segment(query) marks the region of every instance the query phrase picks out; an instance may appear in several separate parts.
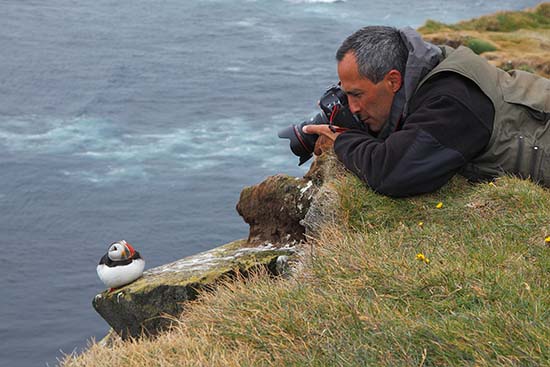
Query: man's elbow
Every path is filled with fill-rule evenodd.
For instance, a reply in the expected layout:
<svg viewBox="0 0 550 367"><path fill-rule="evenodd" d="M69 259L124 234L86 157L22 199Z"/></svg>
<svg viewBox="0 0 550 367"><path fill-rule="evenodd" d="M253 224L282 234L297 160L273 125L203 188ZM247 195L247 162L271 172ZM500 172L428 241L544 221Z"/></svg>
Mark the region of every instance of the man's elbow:
<svg viewBox="0 0 550 367"><path fill-rule="evenodd" d="M383 180L376 180L366 181L368 186L377 193L388 197L399 198L407 197L429 193L437 190L444 185L444 183L438 182L413 182L409 179L403 179L399 180L393 179L387 179Z"/></svg>
<svg viewBox="0 0 550 367"><path fill-rule="evenodd" d="M411 192L410 188L399 185L389 185L382 183L376 185L369 185L370 188L375 192L381 195L396 198L406 197L414 195L419 193L413 192L415 191Z"/></svg>

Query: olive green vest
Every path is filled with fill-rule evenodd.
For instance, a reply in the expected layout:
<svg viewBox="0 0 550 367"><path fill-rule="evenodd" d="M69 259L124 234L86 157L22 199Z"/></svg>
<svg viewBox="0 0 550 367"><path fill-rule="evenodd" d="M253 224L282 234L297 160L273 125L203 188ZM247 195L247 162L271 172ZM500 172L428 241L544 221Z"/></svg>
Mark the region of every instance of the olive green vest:
<svg viewBox="0 0 550 367"><path fill-rule="evenodd" d="M456 49L442 47L444 59L418 83L417 90L430 78L440 72L451 71L464 76L473 81L492 102L495 110L493 129L490 141L481 154L467 164L460 173L470 179L476 180L493 178L507 173L530 179L546 186L550 186L550 80L536 75L521 71L506 72L491 65L483 58L475 54L468 48L462 46Z"/></svg>

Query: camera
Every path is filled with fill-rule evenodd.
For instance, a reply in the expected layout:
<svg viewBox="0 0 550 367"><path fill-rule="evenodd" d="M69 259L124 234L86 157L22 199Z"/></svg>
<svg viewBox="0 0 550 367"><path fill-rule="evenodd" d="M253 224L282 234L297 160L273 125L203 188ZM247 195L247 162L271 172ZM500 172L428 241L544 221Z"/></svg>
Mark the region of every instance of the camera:
<svg viewBox="0 0 550 367"><path fill-rule="evenodd" d="M315 144L319 136L315 134L306 134L301 129L306 125L317 125L326 124L332 127L335 126L348 129L356 129L365 130L364 124L349 110L347 97L339 85L335 85L328 88L319 101L320 112L309 120L307 120L298 125L291 125L279 131L278 134L279 138L285 138L290 140L290 149L295 155L299 157L299 165L301 165L311 158L314 150Z"/></svg>

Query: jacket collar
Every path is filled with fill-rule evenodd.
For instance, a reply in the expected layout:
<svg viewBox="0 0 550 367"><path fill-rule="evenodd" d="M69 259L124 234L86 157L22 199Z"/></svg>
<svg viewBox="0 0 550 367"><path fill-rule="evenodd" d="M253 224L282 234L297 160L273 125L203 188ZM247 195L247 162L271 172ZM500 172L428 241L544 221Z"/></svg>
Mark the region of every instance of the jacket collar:
<svg viewBox="0 0 550 367"><path fill-rule="evenodd" d="M404 74L403 79L403 83L399 91L395 94L389 117L377 138L385 139L393 132L397 129L400 121L406 118L408 108L408 104L418 84L442 59L442 52L440 48L432 44L426 42L421 38L420 34L410 27L406 27L399 30L400 35L409 52Z"/></svg>

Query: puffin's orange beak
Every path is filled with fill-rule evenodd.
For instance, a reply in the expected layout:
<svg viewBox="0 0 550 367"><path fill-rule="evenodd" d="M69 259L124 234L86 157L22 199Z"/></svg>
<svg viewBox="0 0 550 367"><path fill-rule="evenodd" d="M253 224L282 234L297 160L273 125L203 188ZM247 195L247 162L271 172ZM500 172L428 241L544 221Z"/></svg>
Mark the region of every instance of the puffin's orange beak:
<svg viewBox="0 0 550 367"><path fill-rule="evenodd" d="M134 256L135 252L135 251L132 246L128 243L126 243L126 246L130 253L130 254L129 258L130 257Z"/></svg>

